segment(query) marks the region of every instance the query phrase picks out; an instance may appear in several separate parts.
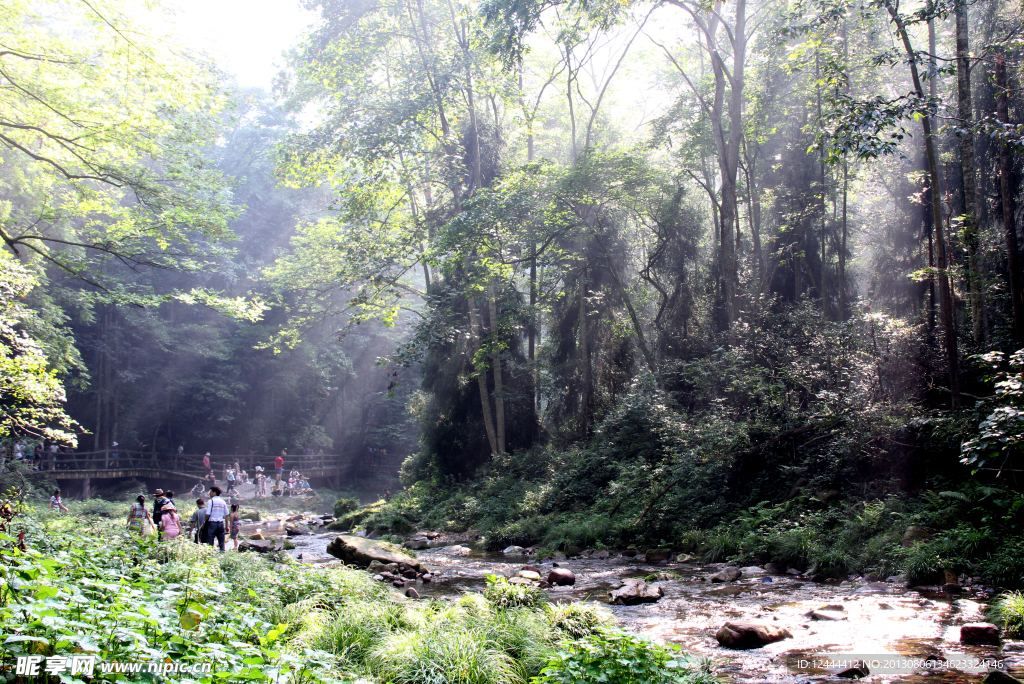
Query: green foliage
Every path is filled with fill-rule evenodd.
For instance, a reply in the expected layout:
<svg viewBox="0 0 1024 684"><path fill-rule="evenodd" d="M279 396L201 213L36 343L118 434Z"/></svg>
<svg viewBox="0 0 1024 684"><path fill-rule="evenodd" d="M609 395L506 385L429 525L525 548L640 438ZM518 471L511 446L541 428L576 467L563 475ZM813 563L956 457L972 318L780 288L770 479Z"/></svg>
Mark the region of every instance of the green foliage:
<svg viewBox="0 0 1024 684"><path fill-rule="evenodd" d="M503 609L524 607L533 608L542 604L545 600L545 593L536 587L510 583L506 578L488 575L486 579L487 584L484 593L486 599L498 608Z"/></svg>
<svg viewBox="0 0 1024 684"><path fill-rule="evenodd" d="M1024 637L1024 593L1018 591L1003 593L992 603L988 612L988 616L992 621L1001 626L1006 637L1019 639Z"/></svg>
<svg viewBox="0 0 1024 684"><path fill-rule="evenodd" d="M660 646L646 639L624 631L603 629L578 641L566 643L558 653L551 658L539 677L531 681L535 684L595 684L609 682L620 684L710 684L715 681L709 663L695 660L681 654L676 646Z"/></svg>
<svg viewBox="0 0 1024 684"><path fill-rule="evenodd" d="M347 514L352 512L358 509L360 505L358 499L352 498L342 498L335 501L332 508L334 516L337 518L341 518Z"/></svg>
<svg viewBox="0 0 1024 684"><path fill-rule="evenodd" d="M580 639L591 636L601 628L609 626L612 622L612 617L606 609L591 603L575 602L565 603L547 604L548 619L554 627L573 639Z"/></svg>

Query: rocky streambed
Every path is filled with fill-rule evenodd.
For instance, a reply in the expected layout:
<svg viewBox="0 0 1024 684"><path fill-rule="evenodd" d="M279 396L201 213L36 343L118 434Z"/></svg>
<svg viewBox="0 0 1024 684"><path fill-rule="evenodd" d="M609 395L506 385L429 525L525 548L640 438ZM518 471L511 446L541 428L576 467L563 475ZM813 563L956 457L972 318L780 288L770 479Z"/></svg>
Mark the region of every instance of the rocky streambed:
<svg viewBox="0 0 1024 684"><path fill-rule="evenodd" d="M841 679L839 675L860 676L875 682L979 683L987 670L998 664L1016 677L1024 677L1024 642L961 643L961 626L982 621L985 602L990 598L983 588L966 587L954 594L937 587L908 589L899 582L846 581L839 586L788 574L774 575L752 569L730 581L736 572L721 565L668 561L649 563L641 556L632 558L613 553L558 560L557 567L573 572L575 584L544 589L551 601L590 601L604 604L622 626L719 662L723 676L735 682L775 682L787 684ZM417 560L429 574L428 580L405 578L405 585L420 596L447 599L485 588L487 574L516 578L527 565L537 570L542 580L557 565L550 560L539 563L527 556L481 553L464 543L450 543L446 546L417 550ZM786 632L790 636L757 648L744 650L722 647L716 634L727 623L753 622L776 634ZM315 565L339 562L328 554L327 547L338 535L334 532L291 536L295 549L288 551L302 562ZM661 595L652 602L623 605L610 604L609 593L641 580ZM868 673L854 667L856 659L868 664ZM709 581L715 574L726 581Z"/></svg>

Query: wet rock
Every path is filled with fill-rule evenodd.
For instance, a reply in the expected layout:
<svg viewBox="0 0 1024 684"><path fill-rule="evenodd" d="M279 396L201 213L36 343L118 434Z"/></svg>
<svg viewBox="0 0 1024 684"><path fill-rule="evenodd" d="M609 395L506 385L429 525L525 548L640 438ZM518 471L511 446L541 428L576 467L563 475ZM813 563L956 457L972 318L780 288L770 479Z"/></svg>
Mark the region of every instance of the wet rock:
<svg viewBox="0 0 1024 684"><path fill-rule="evenodd" d="M870 670L868 666L864 661L858 660L853 663L851 667L842 670L836 673L836 677L847 678L860 678L868 676L870 674Z"/></svg>
<svg viewBox="0 0 1024 684"><path fill-rule="evenodd" d="M937 531L933 529L923 526L912 525L907 527L901 542L902 546L907 547L911 546L915 543L920 542L925 542L931 539Z"/></svg>
<svg viewBox="0 0 1024 684"><path fill-rule="evenodd" d="M1022 684L1021 680L1015 678L1004 671L996 669L989 672L983 680L983 684Z"/></svg>
<svg viewBox="0 0 1024 684"><path fill-rule="evenodd" d="M578 546L572 545L568 545L565 550L565 557L571 557L578 556L582 550Z"/></svg>
<svg viewBox="0 0 1024 684"><path fill-rule="evenodd" d="M891 589L886 583L873 582L863 586L857 587L854 591L854 593L859 595L882 594L891 593Z"/></svg>
<svg viewBox="0 0 1024 684"><path fill-rule="evenodd" d="M637 578L629 578L623 581L623 586L610 592L609 597L610 603L617 605L633 605L657 602L663 595L663 590L660 586L647 584L644 580Z"/></svg>
<svg viewBox="0 0 1024 684"><path fill-rule="evenodd" d="M834 611L816 610L810 612L809 616L812 620L821 621L843 621L848 620L847 616Z"/></svg>
<svg viewBox="0 0 1024 684"><path fill-rule="evenodd" d="M526 565L521 568L522 571L530 571L538 574L538 575L542 572L538 567L530 565Z"/></svg>
<svg viewBox="0 0 1024 684"><path fill-rule="evenodd" d="M767 574L766 569L758 566L751 566L747 567L744 567L740 569L743 577L758 577Z"/></svg>
<svg viewBox="0 0 1024 684"><path fill-rule="evenodd" d="M292 550L296 548L295 544L289 541L285 540L281 544L281 548L284 550Z"/></svg>
<svg viewBox="0 0 1024 684"><path fill-rule="evenodd" d="M879 603L877 606L879 610L893 610L892 606L886 603Z"/></svg>
<svg viewBox="0 0 1024 684"><path fill-rule="evenodd" d="M426 583L430 583L433 579L433 575L432 574L428 572L429 573L424 573L420 578L422 582Z"/></svg>
<svg viewBox="0 0 1024 684"><path fill-rule="evenodd" d="M669 549L650 549L646 551L644 558L644 562L649 564L662 563L666 563L672 559L672 551Z"/></svg>
<svg viewBox="0 0 1024 684"><path fill-rule="evenodd" d="M420 596L416 589L411 587L406 590L405 594L408 598L415 599L419 599Z"/></svg>
<svg viewBox="0 0 1024 684"><path fill-rule="evenodd" d="M795 568L791 568L787 569L786 574L789 575L798 576L802 574L803 573L799 570Z"/></svg>
<svg viewBox="0 0 1024 684"><path fill-rule="evenodd" d="M380 538L380 533L376 531L371 531L367 536L367 538L372 540L376 540Z"/></svg>
<svg viewBox="0 0 1024 684"><path fill-rule="evenodd" d="M844 605L840 604L827 604L819 607L817 610L822 611L837 611L841 612L845 611Z"/></svg>
<svg viewBox="0 0 1024 684"><path fill-rule="evenodd" d="M953 594L958 594L963 592L963 588L960 584L954 583L947 583L943 585L943 592Z"/></svg>
<svg viewBox="0 0 1024 684"><path fill-rule="evenodd" d="M514 584L526 586L534 586L537 582L529 578L518 576L511 578L508 580L510 584ZM538 574L538 579L540 577Z"/></svg>
<svg viewBox="0 0 1024 684"><path fill-rule="evenodd" d="M1000 630L996 625L989 623L969 623L961 626L960 637L960 642L967 644L999 644Z"/></svg>
<svg viewBox="0 0 1024 684"><path fill-rule="evenodd" d="M502 553L505 555L525 555L525 549L520 546L512 545L504 549Z"/></svg>
<svg viewBox="0 0 1024 684"><path fill-rule="evenodd" d="M550 583L546 581L542 581L536 585L542 589L548 589L554 586Z"/></svg>
<svg viewBox="0 0 1024 684"><path fill-rule="evenodd" d="M621 555L626 558L633 558L637 556L638 552L636 549L630 548L622 551Z"/></svg>
<svg viewBox="0 0 1024 684"><path fill-rule="evenodd" d="M958 578L955 572L948 570L943 570L943 584L958 584Z"/></svg>
<svg viewBox="0 0 1024 684"><path fill-rule="evenodd" d="M266 538L260 533L258 532L251 535L250 535L249 539L252 540L263 540Z"/></svg>
<svg viewBox="0 0 1024 684"><path fill-rule="evenodd" d="M417 577L417 571L413 569L410 569L403 571L402 576L407 579L415 580Z"/></svg>
<svg viewBox="0 0 1024 684"><path fill-rule="evenodd" d="M781 574L779 568L773 563L767 563L764 567L765 572L772 575Z"/></svg>
<svg viewBox="0 0 1024 684"><path fill-rule="evenodd" d="M246 552L250 552L267 553L274 550L275 543L271 540L256 540L250 539L240 543L239 547L239 551Z"/></svg>
<svg viewBox="0 0 1024 684"><path fill-rule="evenodd" d="M841 587L852 587L853 585L851 582L847 581L843 581L838 585Z"/></svg>
<svg viewBox="0 0 1024 684"><path fill-rule="evenodd" d="M713 583L719 583L732 582L737 580L742 576L742 572L740 569L733 567L726 567L714 575L713 575L708 579Z"/></svg>
<svg viewBox="0 0 1024 684"><path fill-rule="evenodd" d="M564 561L568 559L565 554L561 552L555 552L550 558L554 561Z"/></svg>
<svg viewBox="0 0 1024 684"><path fill-rule="evenodd" d="M354 533L354 535L359 537L364 538L367 536L365 531L361 530L358 531Z"/></svg>
<svg viewBox="0 0 1024 684"><path fill-rule="evenodd" d="M405 586L405 582L403 580L397 579L392 582L393 586L397 588L401 588Z"/></svg>
<svg viewBox="0 0 1024 684"><path fill-rule="evenodd" d="M406 540L403 545L407 548L414 550L420 550L429 548L429 540L424 537L414 537Z"/></svg>
<svg viewBox="0 0 1024 684"><path fill-rule="evenodd" d="M246 521L257 522L261 521L261 515L259 510L245 510L240 512L240 519Z"/></svg>
<svg viewBox="0 0 1024 684"><path fill-rule="evenodd" d="M902 584L906 582L905 576L901 575L893 575L886 578L885 582L889 583Z"/></svg>
<svg viewBox="0 0 1024 684"><path fill-rule="evenodd" d="M792 638L792 634L787 629L776 626L752 622L736 621L726 622L716 633L716 638L723 647L735 649L746 649L757 648L786 639Z"/></svg>
<svg viewBox="0 0 1024 684"><path fill-rule="evenodd" d="M573 572L564 568L558 568L551 570L547 577L547 582L554 586L571 586L575 584L576 578Z"/></svg>
<svg viewBox="0 0 1024 684"><path fill-rule="evenodd" d="M302 536L311 535L312 531L307 526L300 524L288 524L285 529L287 536L291 537L296 536Z"/></svg>
<svg viewBox="0 0 1024 684"><path fill-rule="evenodd" d="M378 574L373 576L375 580L383 582L385 579L384 575Z"/></svg>
<svg viewBox="0 0 1024 684"><path fill-rule="evenodd" d="M523 570L518 573L518 577L533 581L537 581L538 582L542 580L542 575L538 572L527 570Z"/></svg>
<svg viewBox="0 0 1024 684"><path fill-rule="evenodd" d="M372 560L368 565L368 570L372 572L379 572L387 570L388 565L376 560Z"/></svg>
<svg viewBox="0 0 1024 684"><path fill-rule="evenodd" d="M597 559L602 560L608 559L610 557L610 553L606 550L598 550L593 554L593 558Z"/></svg>
<svg viewBox="0 0 1024 684"><path fill-rule="evenodd" d="M408 566L415 569L421 569L421 564L415 559L401 552L399 547L354 536L341 535L329 543L326 550L331 555L351 565L362 567L369 567L370 563L375 560L381 563L404 563Z"/></svg>

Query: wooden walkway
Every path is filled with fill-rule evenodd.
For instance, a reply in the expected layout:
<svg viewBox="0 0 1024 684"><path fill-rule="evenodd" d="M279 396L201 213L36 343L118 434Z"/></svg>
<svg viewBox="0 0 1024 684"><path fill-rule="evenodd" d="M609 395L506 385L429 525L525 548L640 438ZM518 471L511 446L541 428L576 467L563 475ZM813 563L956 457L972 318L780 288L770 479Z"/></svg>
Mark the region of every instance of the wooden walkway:
<svg viewBox="0 0 1024 684"><path fill-rule="evenodd" d="M163 478L187 481L204 479L209 471L203 466L202 455L186 454L167 454L109 449L100 451L65 454L46 453L39 473L60 480L84 480L98 478ZM335 477L345 474L353 464L353 457L331 454L317 455L286 455L284 465L285 474L296 469L306 478ZM210 460L215 474L221 479L224 465L238 461L253 477L255 465L262 465L268 475L273 476L274 456L269 456L211 455ZM392 470L393 466L382 465L382 469Z"/></svg>

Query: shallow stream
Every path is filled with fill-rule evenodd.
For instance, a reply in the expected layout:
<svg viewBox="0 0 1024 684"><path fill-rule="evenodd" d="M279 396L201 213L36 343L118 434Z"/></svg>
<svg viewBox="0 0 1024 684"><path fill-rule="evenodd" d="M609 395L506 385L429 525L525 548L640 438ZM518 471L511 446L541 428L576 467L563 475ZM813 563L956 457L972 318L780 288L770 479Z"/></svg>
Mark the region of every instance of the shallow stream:
<svg viewBox="0 0 1024 684"><path fill-rule="evenodd" d="M576 573L576 586L546 589L551 601L593 601L606 605L621 625L661 641L680 645L688 652L716 659L725 678L740 683L766 682L789 684L835 679L841 664L820 661L865 659L876 663L866 681L962 684L981 682L985 669L971 670L961 663L966 657L1001 662L1012 675L1024 676L1024 642L1005 642L1000 646L970 646L959 644L960 624L981 621L986 595L968 588L961 594L910 590L895 584L873 583L856 586L837 586L786 576L756 577L726 584L711 584L706 578L722 567L675 563L648 565L641 560L616 557L605 560L576 558L558 563ZM412 584L422 597L449 598L484 588L487 574L512 577L526 564L538 565L526 557L513 557L475 552L463 545L417 551L418 559L434 572L433 582ZM788 629L794 637L757 649L738 651L720 647L715 638L716 630L729 619L771 623ZM654 573L667 573L659 583L665 595L656 603L633 606L608 606L608 592L628 577L645 577ZM336 533L291 538L296 547L291 553L305 563L331 561L325 548ZM807 614L827 604L842 604L844 620L814 621ZM924 670L914 659L941 661ZM277 533L272 522L260 524L265 531ZM897 671L885 671L886 665L895 665ZM539 566L544 574L550 561Z"/></svg>

